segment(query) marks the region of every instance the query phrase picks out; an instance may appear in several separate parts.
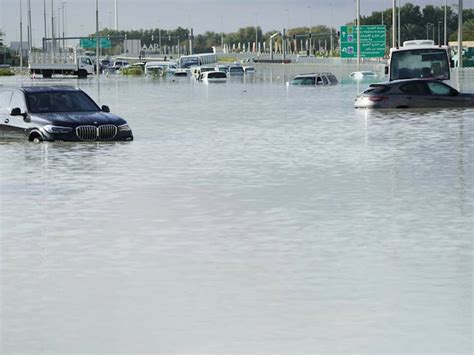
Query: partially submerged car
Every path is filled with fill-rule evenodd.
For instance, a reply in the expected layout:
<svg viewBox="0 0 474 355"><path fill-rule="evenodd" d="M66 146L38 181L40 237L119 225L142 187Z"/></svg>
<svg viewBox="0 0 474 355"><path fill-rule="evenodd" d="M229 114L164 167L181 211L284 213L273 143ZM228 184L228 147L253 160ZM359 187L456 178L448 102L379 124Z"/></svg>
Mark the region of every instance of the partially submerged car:
<svg viewBox="0 0 474 355"><path fill-rule="evenodd" d="M350 74L349 77L355 80L373 79L377 77L377 73L376 73L372 71L355 71Z"/></svg>
<svg viewBox="0 0 474 355"><path fill-rule="evenodd" d="M373 84L366 90L357 97L354 104L355 108L389 109L400 108L451 108L474 107L474 94L462 93L448 85L436 79L407 79L395 81Z"/></svg>
<svg viewBox="0 0 474 355"><path fill-rule="evenodd" d="M197 80L209 83L213 82L215 83L219 83L226 82L227 80L227 75L225 72L219 71L207 71L209 72L204 72L200 74Z"/></svg>
<svg viewBox="0 0 474 355"><path fill-rule="evenodd" d="M104 105L100 108L87 94L80 89L70 86L26 86L15 88L0 88L0 138L7 139L25 139L36 142L47 141L129 141L133 140L132 132L126 120L110 113L109 107Z"/></svg>
<svg viewBox="0 0 474 355"><path fill-rule="evenodd" d="M311 86L330 85L334 85L338 84L338 80L334 74L325 72L323 73L313 73L301 74L294 77L290 82L290 84L295 85L306 85Z"/></svg>

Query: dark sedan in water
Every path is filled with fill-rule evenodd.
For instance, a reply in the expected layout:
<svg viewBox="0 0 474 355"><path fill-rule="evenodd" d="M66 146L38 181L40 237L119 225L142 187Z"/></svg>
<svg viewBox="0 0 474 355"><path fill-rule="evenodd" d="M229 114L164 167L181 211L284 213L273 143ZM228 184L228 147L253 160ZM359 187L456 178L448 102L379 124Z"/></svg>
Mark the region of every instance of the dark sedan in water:
<svg viewBox="0 0 474 355"><path fill-rule="evenodd" d="M408 79L402 80L373 84L355 99L354 107L359 108L388 109L399 108L451 108L474 107L474 94L462 93L448 85L438 80L432 79Z"/></svg>
<svg viewBox="0 0 474 355"><path fill-rule="evenodd" d="M69 86L27 86L15 88L0 88L0 138L6 139L25 138L34 142L47 141L128 141L133 140L132 131L125 120L111 113L107 106L100 107L81 89Z"/></svg>

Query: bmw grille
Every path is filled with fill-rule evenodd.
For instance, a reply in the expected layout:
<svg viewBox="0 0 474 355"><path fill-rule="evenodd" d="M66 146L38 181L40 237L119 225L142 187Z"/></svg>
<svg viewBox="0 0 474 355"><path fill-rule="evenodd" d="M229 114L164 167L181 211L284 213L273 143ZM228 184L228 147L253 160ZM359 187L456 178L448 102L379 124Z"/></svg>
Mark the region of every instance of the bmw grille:
<svg viewBox="0 0 474 355"><path fill-rule="evenodd" d="M86 125L88 126L78 126L76 129L76 134L79 139L83 141L94 141L98 140L105 141L114 139L117 133L117 127L114 125L104 125L96 127L97 126Z"/></svg>

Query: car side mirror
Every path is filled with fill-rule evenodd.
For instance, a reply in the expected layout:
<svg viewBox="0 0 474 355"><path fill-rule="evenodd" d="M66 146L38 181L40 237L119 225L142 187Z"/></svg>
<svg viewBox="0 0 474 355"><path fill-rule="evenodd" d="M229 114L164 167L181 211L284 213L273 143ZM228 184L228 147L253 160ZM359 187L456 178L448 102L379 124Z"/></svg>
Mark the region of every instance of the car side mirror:
<svg viewBox="0 0 474 355"><path fill-rule="evenodd" d="M455 63L453 59L451 59L450 62L450 67L453 68L455 67Z"/></svg>
<svg viewBox="0 0 474 355"><path fill-rule="evenodd" d="M110 112L110 108L107 106L105 105L104 104L101 108L102 111L108 113Z"/></svg>
<svg viewBox="0 0 474 355"><path fill-rule="evenodd" d="M452 88L450 91L450 96L455 96L459 95L459 91L455 90L457 89Z"/></svg>
<svg viewBox="0 0 474 355"><path fill-rule="evenodd" d="M12 116L22 116L24 121L26 122L30 122L30 120L27 113L25 112L21 112L21 109L18 107L14 107L16 108L11 109L10 114Z"/></svg>
<svg viewBox="0 0 474 355"><path fill-rule="evenodd" d="M388 75L389 73L389 69L387 65L386 67L385 65L384 70L385 75Z"/></svg>
<svg viewBox="0 0 474 355"><path fill-rule="evenodd" d="M13 116L22 116L22 113L20 108L18 107L14 107L16 108L11 109L10 115Z"/></svg>

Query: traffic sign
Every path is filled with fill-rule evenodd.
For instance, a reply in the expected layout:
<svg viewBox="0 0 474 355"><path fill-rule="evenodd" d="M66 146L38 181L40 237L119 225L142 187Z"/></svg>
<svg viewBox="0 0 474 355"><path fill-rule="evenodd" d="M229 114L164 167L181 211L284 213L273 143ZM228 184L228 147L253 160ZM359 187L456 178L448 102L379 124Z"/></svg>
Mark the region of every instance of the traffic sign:
<svg viewBox="0 0 474 355"><path fill-rule="evenodd" d="M361 46L360 53L361 58L377 58L384 57L386 48L386 27L382 25L362 25L360 28L360 42ZM340 52L341 58L357 58L357 26L341 26L340 33L341 50Z"/></svg>
<svg viewBox="0 0 474 355"><path fill-rule="evenodd" d="M80 47L84 48L85 49L90 48L88 49L95 48L96 48L96 38L84 38L80 39ZM111 48L111 43L110 39L106 38L100 38L100 40L99 44L101 48Z"/></svg>

